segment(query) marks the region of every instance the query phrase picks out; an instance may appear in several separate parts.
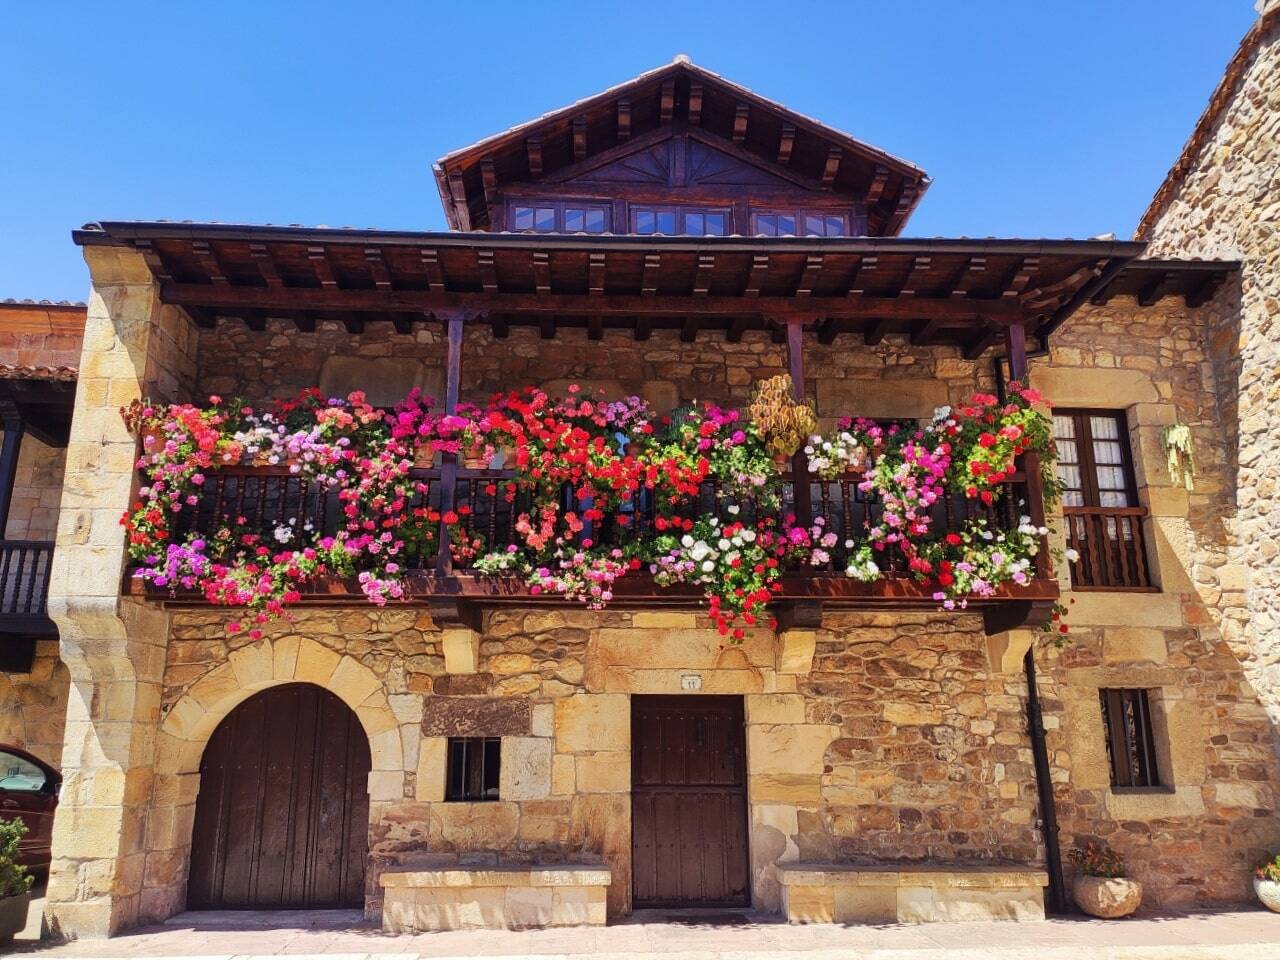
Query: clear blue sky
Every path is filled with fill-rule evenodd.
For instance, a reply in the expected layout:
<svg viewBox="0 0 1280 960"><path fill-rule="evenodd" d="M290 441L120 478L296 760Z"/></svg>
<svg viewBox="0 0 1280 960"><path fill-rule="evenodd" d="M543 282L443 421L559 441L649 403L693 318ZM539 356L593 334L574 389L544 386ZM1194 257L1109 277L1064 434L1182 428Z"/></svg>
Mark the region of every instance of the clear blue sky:
<svg viewBox="0 0 1280 960"><path fill-rule="evenodd" d="M68 232L88 220L158 218L445 229L429 164L443 153L669 61L678 52L763 94L923 166L935 181L906 232L912 235L1089 236L1111 231L1126 237L1187 136L1254 13L1251 0L932 0L822 3L697 0L616 4L599 2L325 3L318 2L12 3L3 5L4 54L0 58L4 144L0 148L0 297L84 299L86 267Z"/></svg>

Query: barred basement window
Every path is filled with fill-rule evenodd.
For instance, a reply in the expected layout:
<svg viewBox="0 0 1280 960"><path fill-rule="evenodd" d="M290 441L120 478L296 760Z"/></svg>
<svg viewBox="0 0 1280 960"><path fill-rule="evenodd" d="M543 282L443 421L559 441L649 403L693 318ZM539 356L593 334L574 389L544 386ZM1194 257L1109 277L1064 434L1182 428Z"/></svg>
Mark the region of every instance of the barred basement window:
<svg viewBox="0 0 1280 960"><path fill-rule="evenodd" d="M448 744L448 762L445 800L450 801L495 801L499 799L500 754L501 738L450 738Z"/></svg>
<svg viewBox="0 0 1280 960"><path fill-rule="evenodd" d="M1111 786L1118 788L1148 788L1161 786L1157 765L1148 689L1100 689L1100 695L1111 774Z"/></svg>

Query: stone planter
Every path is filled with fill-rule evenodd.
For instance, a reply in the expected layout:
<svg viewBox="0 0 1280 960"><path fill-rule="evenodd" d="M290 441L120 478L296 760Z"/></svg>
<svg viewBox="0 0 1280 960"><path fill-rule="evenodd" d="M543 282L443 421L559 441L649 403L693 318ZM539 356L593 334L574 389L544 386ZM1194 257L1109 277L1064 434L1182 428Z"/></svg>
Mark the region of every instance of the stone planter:
<svg viewBox="0 0 1280 960"><path fill-rule="evenodd" d="M25 928L30 900L30 892L25 892L21 895L0 899L0 943L10 940Z"/></svg>
<svg viewBox="0 0 1280 960"><path fill-rule="evenodd" d="M1098 918L1111 919L1129 916L1137 910L1142 901L1142 885L1137 881L1126 878L1111 878L1087 876L1078 876L1074 883L1073 893L1076 904L1084 913Z"/></svg>
<svg viewBox="0 0 1280 960"><path fill-rule="evenodd" d="M1254 877L1253 882L1254 890L1261 904L1271 911L1280 913L1280 881L1262 879Z"/></svg>

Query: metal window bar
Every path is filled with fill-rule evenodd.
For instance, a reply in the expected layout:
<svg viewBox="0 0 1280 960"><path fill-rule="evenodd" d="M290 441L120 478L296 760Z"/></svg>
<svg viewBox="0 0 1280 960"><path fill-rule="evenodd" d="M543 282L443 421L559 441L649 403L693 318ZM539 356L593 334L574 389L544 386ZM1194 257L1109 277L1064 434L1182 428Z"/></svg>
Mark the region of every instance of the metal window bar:
<svg viewBox="0 0 1280 960"><path fill-rule="evenodd" d="M448 778L446 786L446 800L471 802L494 801L499 799L500 754L501 738L473 738L450 738L448 745Z"/></svg>
<svg viewBox="0 0 1280 960"><path fill-rule="evenodd" d="M1100 689L1100 695L1113 788L1146 788L1160 786L1152 726L1148 689Z"/></svg>

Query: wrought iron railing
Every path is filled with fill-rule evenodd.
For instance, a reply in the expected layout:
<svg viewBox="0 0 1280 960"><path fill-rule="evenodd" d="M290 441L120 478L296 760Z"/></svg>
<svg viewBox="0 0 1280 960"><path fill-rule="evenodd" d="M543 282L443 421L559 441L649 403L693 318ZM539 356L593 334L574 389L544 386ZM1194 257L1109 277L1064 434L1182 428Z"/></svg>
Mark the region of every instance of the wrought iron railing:
<svg viewBox="0 0 1280 960"><path fill-rule="evenodd" d="M286 467L231 467L212 472L197 505L178 514L175 535L179 537L193 531L209 533L229 520L244 529L260 533L269 546L280 527L332 536L344 527L346 519L336 493L323 485L293 473ZM810 478L808 498L798 496L793 476L783 476L780 505L767 508L779 518L794 514L797 524L808 527L814 517L822 517L824 530L836 535L830 563L813 571L843 572L849 555L848 542L858 543L882 519L883 507L874 496L859 489L861 477L853 473L832 481ZM457 468L451 503L466 534L482 538L485 550L499 550L521 540L515 528L520 513L533 511L532 494L519 490L509 493L512 471ZM933 504L931 532L939 534L961 529L973 519L984 518L992 529L1013 529L1028 510L1028 488L1020 472L1007 482L1005 494L989 505L957 493ZM658 536L656 503L642 491L631 506L603 522L588 523L581 535L597 544L622 546ZM423 486L407 507L442 507L442 469L415 469L412 476ZM695 518L723 501L716 484L704 482L697 497L678 509L675 515ZM886 551L882 568L888 577L906 575L905 563L894 551ZM752 499L735 501L741 519L756 520L764 508ZM406 568L430 569L437 556L410 553L404 557ZM589 506L567 486L561 493L562 507L580 512Z"/></svg>

